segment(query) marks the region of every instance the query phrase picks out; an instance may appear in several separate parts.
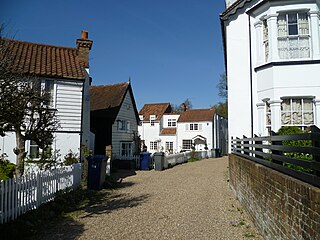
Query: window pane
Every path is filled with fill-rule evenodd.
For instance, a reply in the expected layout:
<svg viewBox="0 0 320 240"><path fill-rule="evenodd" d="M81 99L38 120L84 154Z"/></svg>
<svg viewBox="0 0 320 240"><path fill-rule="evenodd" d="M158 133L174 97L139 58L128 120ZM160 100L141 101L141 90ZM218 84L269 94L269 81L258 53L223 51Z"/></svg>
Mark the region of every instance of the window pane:
<svg viewBox="0 0 320 240"><path fill-rule="evenodd" d="M299 13L298 18L299 16L299 34L309 34L309 28L308 19L308 15L305 13Z"/></svg>
<svg viewBox="0 0 320 240"><path fill-rule="evenodd" d="M298 26L296 25L289 25L289 35L298 35Z"/></svg>
<svg viewBox="0 0 320 240"><path fill-rule="evenodd" d="M289 58L299 58L299 46L298 37L296 37L288 39L289 43Z"/></svg>
<svg viewBox="0 0 320 240"><path fill-rule="evenodd" d="M280 15L279 14L277 22L278 24L278 37L282 37L287 36L287 30L286 15L284 14Z"/></svg>
<svg viewBox="0 0 320 240"><path fill-rule="evenodd" d="M313 112L307 112L309 113L304 113L304 124L306 125L310 125L314 124L314 121Z"/></svg>
<svg viewBox="0 0 320 240"><path fill-rule="evenodd" d="M297 24L297 14L295 13L291 13L293 14L288 14L288 23L291 24Z"/></svg>
<svg viewBox="0 0 320 240"><path fill-rule="evenodd" d="M313 111L313 103L312 99L303 99L303 105L304 111Z"/></svg>

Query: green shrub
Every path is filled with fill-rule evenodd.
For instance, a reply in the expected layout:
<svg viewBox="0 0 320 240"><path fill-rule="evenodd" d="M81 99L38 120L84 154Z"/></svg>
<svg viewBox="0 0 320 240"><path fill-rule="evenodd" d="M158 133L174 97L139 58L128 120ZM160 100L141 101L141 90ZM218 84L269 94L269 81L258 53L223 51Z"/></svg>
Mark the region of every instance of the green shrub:
<svg viewBox="0 0 320 240"><path fill-rule="evenodd" d="M72 150L69 150L67 154L65 155L64 160L64 165L71 165L79 162L79 158L78 154L72 152Z"/></svg>
<svg viewBox="0 0 320 240"><path fill-rule="evenodd" d="M1 154L0 157L0 180L7 180L5 179L13 178L15 170L16 165L10 162L9 161L6 154Z"/></svg>
<svg viewBox="0 0 320 240"><path fill-rule="evenodd" d="M281 127L277 133L277 134L281 135L300 134L305 133L299 127L295 126L284 126L286 127ZM285 146L290 146L301 147L312 146L312 141L310 140L286 140L281 143ZM285 157L293 158L306 161L310 161L312 160L312 156L313 155L304 153L296 152L284 152ZM304 172L308 173L312 173L312 169L308 168L301 167L294 164L284 162L283 165L287 167L295 170Z"/></svg>

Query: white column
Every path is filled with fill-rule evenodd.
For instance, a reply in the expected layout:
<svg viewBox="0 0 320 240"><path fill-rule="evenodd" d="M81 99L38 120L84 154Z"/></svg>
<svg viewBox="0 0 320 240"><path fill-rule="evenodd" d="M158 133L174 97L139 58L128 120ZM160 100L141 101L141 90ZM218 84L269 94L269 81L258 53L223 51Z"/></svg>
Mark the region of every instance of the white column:
<svg viewBox="0 0 320 240"><path fill-rule="evenodd" d="M320 99L315 99L314 101L315 105L314 118L315 118L314 121L315 119L314 123L319 129L320 127Z"/></svg>
<svg viewBox="0 0 320 240"><path fill-rule="evenodd" d="M262 40L262 21L258 21L254 24L256 35L256 53L257 51L256 60L256 65L258 66L262 64L263 63L262 52L263 45Z"/></svg>
<svg viewBox="0 0 320 240"><path fill-rule="evenodd" d="M320 59L320 43L319 38L320 40L319 25L319 11L310 11L310 28L312 48L312 58L315 59Z"/></svg>
<svg viewBox="0 0 320 240"><path fill-rule="evenodd" d="M268 102L270 103L271 116L271 130L275 132L277 132L281 126L281 105L282 101L280 100L272 100Z"/></svg>
<svg viewBox="0 0 320 240"><path fill-rule="evenodd" d="M260 135L264 135L265 125L266 119L265 114L266 116L265 111L265 103L257 103L256 106L257 106L258 118L258 134Z"/></svg>
<svg viewBox="0 0 320 240"><path fill-rule="evenodd" d="M267 20L268 30L269 52L269 61L271 62L276 61L279 59L278 50L278 42L277 38L278 38L277 19L278 14L271 14L266 17Z"/></svg>

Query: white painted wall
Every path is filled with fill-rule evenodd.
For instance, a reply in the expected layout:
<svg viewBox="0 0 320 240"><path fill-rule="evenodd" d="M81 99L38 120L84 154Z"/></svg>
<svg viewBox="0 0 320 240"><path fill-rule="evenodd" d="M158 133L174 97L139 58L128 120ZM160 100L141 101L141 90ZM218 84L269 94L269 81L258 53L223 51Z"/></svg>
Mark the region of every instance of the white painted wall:
<svg viewBox="0 0 320 240"><path fill-rule="evenodd" d="M214 123L205 121L203 122L180 122L178 123L177 132L178 140L177 138L178 144L178 152L182 150L183 139L184 140L192 139L198 135L205 137L207 141L207 145L208 149L212 149L214 148L213 143L213 124ZM186 125L190 125L191 124L200 124L202 125L201 130L186 130Z"/></svg>
<svg viewBox="0 0 320 240"><path fill-rule="evenodd" d="M54 82L54 106L57 110L57 116L60 122L60 127L55 135L53 146L53 150L59 150L62 159L68 152L70 148L74 153L79 153L80 146L81 140L81 123L82 99L83 81L71 80L54 80L50 79ZM16 155L12 152L16 145L15 134L8 132L6 137L0 137L0 145L1 153L5 153L8 155L10 162L16 163ZM28 140L26 143L26 151L29 151L30 142ZM82 129L86 130L90 128L86 127L87 121L85 121ZM88 103L84 105L88 109ZM88 75L86 81L89 81Z"/></svg>
<svg viewBox="0 0 320 240"><path fill-rule="evenodd" d="M319 48L320 42L319 11L320 1L308 2L300 0L296 1L282 1L267 3L252 13L252 17L250 17L251 29L252 65L252 86L253 96L252 100L253 110L253 134L266 134L266 128L261 126L266 124L261 111L258 118L258 107L265 99L269 99L275 102L274 113L280 117L280 102L282 97L313 96L315 100L314 108L319 108L317 103L320 98L320 83L318 79L320 68L320 64L289 65L283 66L274 66L262 68L255 71L255 67L262 66L269 62L280 62L285 60L279 59L277 45L277 31L276 16L279 11L283 11L305 9L310 9L310 25L309 27L312 39L310 40L311 52L311 58L302 60L320 60ZM225 22L226 30L226 43L227 65L228 87L228 108L229 138L234 137L251 136L251 124L250 73L250 50L249 27L249 19L246 13L252 6L262 1L254 1L246 5L247 7L238 11L237 15L231 17ZM269 30L269 50L270 54L269 61L265 62L262 41L262 27L259 31L259 23L262 17L267 17ZM315 113L316 117L315 122L319 126L320 121L318 113L320 109L316 109ZM278 130L279 124L275 124L273 128L274 132ZM290 61L301 60L301 59L288 60Z"/></svg>
<svg viewBox="0 0 320 240"><path fill-rule="evenodd" d="M131 99L129 91L127 91L123 102L121 106L115 121L113 125L112 126L112 142L113 154L116 155L121 155L120 148L120 142L131 142L132 144L132 149L135 149L135 144L133 140L133 132L138 133L138 127L136 117L134 110L132 99ZM121 131L117 129L117 120L122 120L129 121L130 123L130 130L126 131Z"/></svg>

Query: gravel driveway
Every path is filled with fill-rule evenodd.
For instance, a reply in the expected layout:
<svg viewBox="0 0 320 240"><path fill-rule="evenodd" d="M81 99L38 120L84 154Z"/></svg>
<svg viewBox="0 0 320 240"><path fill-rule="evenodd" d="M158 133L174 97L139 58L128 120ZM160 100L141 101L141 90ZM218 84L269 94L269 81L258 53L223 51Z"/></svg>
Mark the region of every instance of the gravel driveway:
<svg viewBox="0 0 320 240"><path fill-rule="evenodd" d="M256 232L252 223L235 198L228 186L228 157L213 159L206 159L201 161L179 165L164 171L137 171L132 175L124 178L118 189L101 191L107 191L108 196L102 204L94 205L86 212L77 217L72 221L64 222L46 234L45 239L119 239L123 240L130 239L224 239L228 240L251 239L262 239ZM128 172L120 171L117 174L123 174Z"/></svg>

